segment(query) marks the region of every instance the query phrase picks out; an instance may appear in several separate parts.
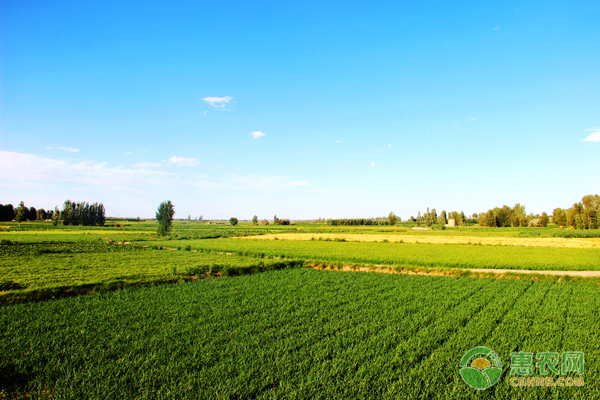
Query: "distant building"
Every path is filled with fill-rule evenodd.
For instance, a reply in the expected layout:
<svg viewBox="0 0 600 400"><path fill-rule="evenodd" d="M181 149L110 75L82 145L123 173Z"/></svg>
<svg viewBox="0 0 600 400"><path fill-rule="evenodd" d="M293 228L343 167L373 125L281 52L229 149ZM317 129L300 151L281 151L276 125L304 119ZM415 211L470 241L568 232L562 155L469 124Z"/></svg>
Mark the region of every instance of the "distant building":
<svg viewBox="0 0 600 400"><path fill-rule="evenodd" d="M448 223L447 226L450 227L456 227L456 220L454 219L448 219Z"/></svg>

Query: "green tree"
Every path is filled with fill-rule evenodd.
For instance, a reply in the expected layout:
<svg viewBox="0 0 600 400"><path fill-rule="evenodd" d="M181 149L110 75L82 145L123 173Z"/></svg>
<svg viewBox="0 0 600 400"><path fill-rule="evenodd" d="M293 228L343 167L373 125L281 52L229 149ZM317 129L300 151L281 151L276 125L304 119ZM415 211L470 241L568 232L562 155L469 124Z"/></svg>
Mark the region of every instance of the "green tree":
<svg viewBox="0 0 600 400"><path fill-rule="evenodd" d="M438 223L439 224L445 225L447 222L447 217L446 212L444 209L440 214L438 218L437 224Z"/></svg>
<svg viewBox="0 0 600 400"><path fill-rule="evenodd" d="M541 224L542 227L546 227L549 221L549 218L546 212L543 212L540 218Z"/></svg>
<svg viewBox="0 0 600 400"><path fill-rule="evenodd" d="M392 212L390 212L388 216L388 219L389 225L393 225L392 226L396 224L398 219L396 215Z"/></svg>
<svg viewBox="0 0 600 400"><path fill-rule="evenodd" d="M156 218L158 222L158 228L157 232L159 236L163 236L169 233L172 227L173 216L175 215L174 207L169 199L166 201L161 203L156 213Z"/></svg>
<svg viewBox="0 0 600 400"><path fill-rule="evenodd" d="M21 201L18 208L15 211L15 221L18 222L19 226L22 221L26 220L27 215L29 211L25 206L23 201Z"/></svg>
<svg viewBox="0 0 600 400"><path fill-rule="evenodd" d="M61 213L57 206L55 209L51 219L52 219L52 224L55 226L59 225L59 224L61 220Z"/></svg>
<svg viewBox="0 0 600 400"><path fill-rule="evenodd" d="M258 223L258 218L255 214L252 219L253 225L257 225Z"/></svg>
<svg viewBox="0 0 600 400"><path fill-rule="evenodd" d="M567 216L565 211L561 208L557 208L553 210L553 222L557 225L563 227L566 225L567 221Z"/></svg>
<svg viewBox="0 0 600 400"><path fill-rule="evenodd" d="M37 220L45 220L47 218L47 214L45 210L42 208L37 210Z"/></svg>
<svg viewBox="0 0 600 400"><path fill-rule="evenodd" d="M234 217L231 217L229 220L230 225L235 226L238 224L238 219Z"/></svg>

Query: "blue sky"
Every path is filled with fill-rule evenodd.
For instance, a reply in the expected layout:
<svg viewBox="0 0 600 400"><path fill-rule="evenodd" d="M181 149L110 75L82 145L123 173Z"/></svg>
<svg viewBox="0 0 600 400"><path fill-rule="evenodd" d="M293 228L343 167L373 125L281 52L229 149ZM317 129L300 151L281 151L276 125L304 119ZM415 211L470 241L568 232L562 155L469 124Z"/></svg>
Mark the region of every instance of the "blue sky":
<svg viewBox="0 0 600 400"><path fill-rule="evenodd" d="M375 217L394 212L404 219L427 207L471 213L520 202L533 214L569 206L587 194L600 192L600 3L593 1L391 2L271 2L55 1L0 1L0 102L0 202L51 209L67 200L104 203L109 216L152 217L161 201L171 199L178 218L261 218Z"/></svg>

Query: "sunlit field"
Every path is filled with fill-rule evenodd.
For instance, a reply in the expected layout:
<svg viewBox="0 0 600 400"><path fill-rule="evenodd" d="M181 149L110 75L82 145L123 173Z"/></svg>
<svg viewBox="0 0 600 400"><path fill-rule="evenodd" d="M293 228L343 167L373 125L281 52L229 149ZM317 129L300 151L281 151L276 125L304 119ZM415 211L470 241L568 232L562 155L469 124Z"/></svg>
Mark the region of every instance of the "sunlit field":
<svg viewBox="0 0 600 400"><path fill-rule="evenodd" d="M503 231L472 228L418 231L405 227L331 229L325 225L255 226L244 224L235 227L176 221L172 235L157 238L155 222L124 222L104 228L54 227L46 223L9 224L0 231L0 321L4 328L0 334L0 398L37 398L60 399L85 398L265 398L353 398L594 398L600 396L597 382L599 343L595 317L600 311L599 278L566 279L519 275L520 270L600 271L600 250L595 239L551 237L556 228L534 228ZM519 388L510 386L510 354L520 348L532 352L577 350L585 352L585 383L583 387ZM481 393L465 384L458 372L457 363L466 351L481 344L493 348L505 364L500 382ZM518 273L507 279L466 277L462 271L475 268L505 268ZM347 271L380 271L384 268L401 273L396 275Z"/></svg>

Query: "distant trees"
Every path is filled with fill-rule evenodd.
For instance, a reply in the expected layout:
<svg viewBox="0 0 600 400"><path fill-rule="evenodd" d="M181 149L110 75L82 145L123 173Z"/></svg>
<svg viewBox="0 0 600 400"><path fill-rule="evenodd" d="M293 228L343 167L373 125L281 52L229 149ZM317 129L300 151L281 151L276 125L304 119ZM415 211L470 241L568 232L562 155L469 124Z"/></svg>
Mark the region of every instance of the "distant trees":
<svg viewBox="0 0 600 400"><path fill-rule="evenodd" d="M437 222L437 213L435 209L429 210L429 207L427 207L427 211L426 212L423 216L421 220L425 223L426 227L429 227ZM419 214L420 216L420 211Z"/></svg>
<svg viewBox="0 0 600 400"><path fill-rule="evenodd" d="M258 219L257 215L254 215L252 219L252 221L253 225L257 225L258 223Z"/></svg>
<svg viewBox="0 0 600 400"><path fill-rule="evenodd" d="M560 225L557 221L557 216L560 220L560 222L565 222L565 226L570 226L576 229L598 229L600 224L599 222L600 206L600 197L597 193L596 195L587 195L583 197L581 202L574 203L573 206L565 211L559 208L555 209L553 213L553 221ZM563 213L567 215L563 219Z"/></svg>
<svg viewBox="0 0 600 400"><path fill-rule="evenodd" d="M12 221L15 217L15 211L12 204L10 204L4 205L0 204L0 221Z"/></svg>
<svg viewBox="0 0 600 400"><path fill-rule="evenodd" d="M56 226L60 221L64 225L68 226L71 225L75 226L79 225L86 226L103 226L105 222L105 209L102 203L94 203L90 204L87 202L73 202L70 200L66 200L63 205L63 210L59 212L57 208L54 213L57 216L53 218L53 222L56 221Z"/></svg>
<svg viewBox="0 0 600 400"><path fill-rule="evenodd" d="M238 219L234 217L231 217L229 220L230 225L235 226L238 224Z"/></svg>
<svg viewBox="0 0 600 400"><path fill-rule="evenodd" d="M352 226L367 225L365 226L374 225L389 225L389 221L388 218L378 217L380 218L367 218L345 219L329 219L326 221L328 225L335 226Z"/></svg>
<svg viewBox="0 0 600 400"><path fill-rule="evenodd" d="M158 227L157 232L159 236L163 236L169 233L172 227L172 223L175 212L174 207L169 199L160 204L156 213L156 219L158 222Z"/></svg>

